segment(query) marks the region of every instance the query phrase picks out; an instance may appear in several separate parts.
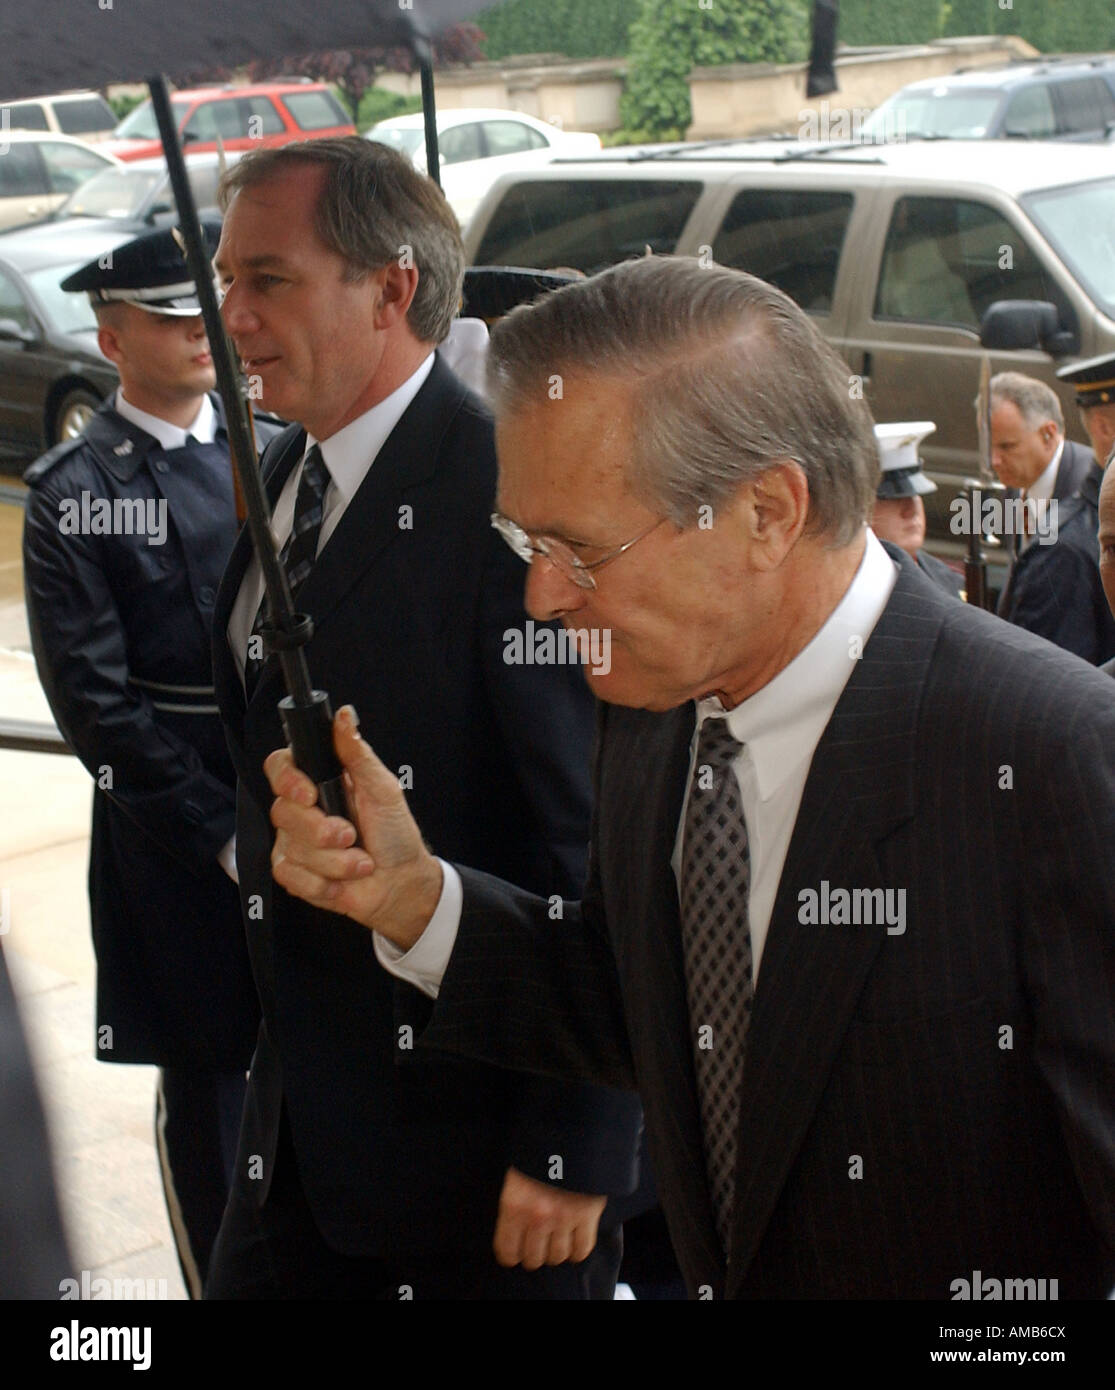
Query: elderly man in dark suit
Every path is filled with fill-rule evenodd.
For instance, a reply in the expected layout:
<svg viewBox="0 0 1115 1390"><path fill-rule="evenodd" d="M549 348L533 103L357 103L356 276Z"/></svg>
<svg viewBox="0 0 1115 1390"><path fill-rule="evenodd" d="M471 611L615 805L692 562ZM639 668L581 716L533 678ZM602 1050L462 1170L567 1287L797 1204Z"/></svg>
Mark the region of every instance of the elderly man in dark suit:
<svg viewBox="0 0 1115 1390"><path fill-rule="evenodd" d="M592 707L578 669L506 660L526 621L517 563L487 525L497 482L491 416L437 355L459 301L464 259L457 224L438 189L393 150L356 138L308 142L248 156L227 176L225 225L215 264L224 288L222 312L252 385L266 406L295 422L262 458L280 553L297 604L316 624L309 656L313 676L338 699L359 702L369 731L414 799L438 850L550 896L555 913L583 881ZM280 663L263 652L260 572L244 536L229 565L216 606L215 684L239 777L237 856L249 944L264 1014L250 1079L237 1181L216 1252L213 1297L612 1297L620 1244L615 1221L597 1228L607 1195L631 1190L640 1114L632 1096L415 1055L412 1042L428 1021L429 999L379 970L368 934L339 917L311 910L270 883L270 797L261 762L279 739Z"/></svg>
<svg viewBox="0 0 1115 1390"><path fill-rule="evenodd" d="M530 563L526 602L533 615L611 632L611 672L592 681L601 698L591 870L581 907L550 923L544 903L493 879L434 859L405 815L404 796L342 710L335 742L353 780L355 827L317 811L314 790L283 749L271 755L276 880L374 930L381 959L439 996L424 1043L470 1056L639 1087L663 1206L691 1293L708 1297L951 1298L979 1280L1021 1281L1023 1296L1103 1297L1115 1281L1115 884L1108 867L1115 830L1115 712L1106 678L1043 642L950 598L866 530L877 469L869 413L847 393L846 368L791 300L742 272L650 258L625 264L510 316L492 336L502 528ZM789 379L811 381L809 394L785 390Z"/></svg>
<svg viewBox="0 0 1115 1390"><path fill-rule="evenodd" d="M1100 471L1089 449L1065 438L1063 414L1055 393L1045 383L1010 371L993 377L990 382L992 463L1002 483L1020 490L1025 525L1013 533L1012 562L997 610L1002 617L1096 664L1115 655L1115 628L1102 596L1096 570L1095 511Z"/></svg>

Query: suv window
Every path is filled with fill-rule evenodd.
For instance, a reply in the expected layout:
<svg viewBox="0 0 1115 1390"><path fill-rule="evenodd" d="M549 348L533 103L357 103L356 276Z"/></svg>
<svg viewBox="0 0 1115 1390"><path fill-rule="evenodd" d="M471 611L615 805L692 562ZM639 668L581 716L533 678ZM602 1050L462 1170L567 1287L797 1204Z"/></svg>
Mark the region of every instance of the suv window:
<svg viewBox="0 0 1115 1390"><path fill-rule="evenodd" d="M487 155L491 157L507 155L548 147L548 143L541 134L522 122L506 121L487 121L483 127L487 148Z"/></svg>
<svg viewBox="0 0 1115 1390"><path fill-rule="evenodd" d="M259 95L241 99L236 103L241 127L241 135L262 136L284 133L286 127L273 102L267 97Z"/></svg>
<svg viewBox="0 0 1115 1390"><path fill-rule="evenodd" d="M826 313L831 310L837 267L854 200L851 193L804 192L780 189L748 190L737 194L713 243L714 260L724 266L746 270L777 286L810 313Z"/></svg>
<svg viewBox="0 0 1115 1390"><path fill-rule="evenodd" d="M686 223L705 186L696 180L610 181L606 179L563 180L529 182L508 188L493 214L474 258L477 265L507 265L541 269L571 268L590 274L642 253L648 245L655 254L673 254Z"/></svg>
<svg viewBox="0 0 1115 1390"><path fill-rule="evenodd" d="M1044 84L1023 88L1010 99L1004 119L1003 135L1027 138L1053 138L1056 133L1056 121L1049 87Z"/></svg>
<svg viewBox="0 0 1115 1390"><path fill-rule="evenodd" d="M105 161L84 146L67 144L60 141L45 141L40 146L52 193L71 193L94 174L106 168Z"/></svg>
<svg viewBox="0 0 1115 1390"><path fill-rule="evenodd" d="M982 315L994 301L1005 299L1049 300L1057 305L1064 327L1075 327L1075 319L1058 286L1045 273L1039 261L1016 229L992 207L975 201L944 198L905 197L896 202L887 237L875 308L875 317L954 324L977 331Z"/></svg>
<svg viewBox="0 0 1115 1390"><path fill-rule="evenodd" d="M281 99L300 129L310 131L351 124L349 119L330 92L318 90L287 93Z"/></svg>
<svg viewBox="0 0 1115 1390"><path fill-rule="evenodd" d="M1057 83L1057 95L1060 107L1061 126L1064 133L1093 133L1102 132L1109 121L1115 121L1115 102L1106 84L1100 78L1083 78Z"/></svg>
<svg viewBox="0 0 1115 1390"><path fill-rule="evenodd" d="M31 102L6 105L2 108L7 115L8 128L38 131L49 131L49 125L45 109L40 103Z"/></svg>
<svg viewBox="0 0 1115 1390"><path fill-rule="evenodd" d="M46 179L36 146L33 142L23 143L10 143L6 154L0 158L0 197L27 197L48 192Z"/></svg>
<svg viewBox="0 0 1115 1390"><path fill-rule="evenodd" d="M443 164L449 165L460 162L483 158L483 153L480 124L475 122L454 127L439 135L439 153Z"/></svg>
<svg viewBox="0 0 1115 1390"><path fill-rule="evenodd" d="M112 130L116 124L116 118L111 108L101 98L91 97L56 102L54 108L59 127L62 133L78 136L84 134Z"/></svg>

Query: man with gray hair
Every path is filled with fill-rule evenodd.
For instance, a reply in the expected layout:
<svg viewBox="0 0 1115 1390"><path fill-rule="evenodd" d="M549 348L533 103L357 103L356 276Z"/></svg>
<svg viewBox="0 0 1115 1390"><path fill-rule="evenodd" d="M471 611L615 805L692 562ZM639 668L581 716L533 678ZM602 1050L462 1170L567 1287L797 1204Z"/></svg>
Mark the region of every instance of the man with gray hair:
<svg viewBox="0 0 1115 1390"><path fill-rule="evenodd" d="M554 898L580 889L588 834L591 700L576 669L504 663L507 630L526 623L518 566L488 526L496 479L491 417L438 353L458 306L465 259L456 220L439 190L396 151L355 137L296 144L245 156L221 187L227 211L215 263L223 288L222 314L254 391L267 408L295 422L262 457L276 540L297 607L314 619L310 671L337 698L359 702L369 730L408 789L438 850ZM631 1190L640 1115L632 1096L413 1055L430 1002L378 969L368 936L334 914L312 911L271 884L270 794L260 768L279 738L280 662L264 648L261 571L243 535L223 580L216 608L215 684L239 778L236 848L244 916L264 1016L251 1072L235 1186L215 1252L212 1298L611 1298L619 1255L618 1222L602 1217L606 1196Z"/></svg>
<svg viewBox="0 0 1115 1390"><path fill-rule="evenodd" d="M319 812L315 789L282 749L269 756L276 882L369 928L384 966L438 998L421 1047L640 1089L662 1204L691 1294L701 1298L946 1298L980 1272L1058 1280L1059 1297L1103 1297L1115 1282L1115 884L1106 867L1115 830L1115 713L1108 681L1081 663L1052 658L1048 645L942 593L896 548L885 548L866 528L878 467L868 408L850 394L846 367L788 297L749 275L680 258L628 262L510 315L492 334L492 370L500 467L498 527L528 564L527 607L534 617L611 630L612 669L590 680L600 700L590 871L582 902L553 921L544 902L428 851L396 778L359 736L351 709L338 713L334 744L352 780L355 825Z"/></svg>
<svg viewBox="0 0 1115 1390"><path fill-rule="evenodd" d="M1096 541L1096 511L1101 471L1089 449L1066 439L1060 402L1048 385L1019 373L1008 372L995 375L990 382L992 464L1002 483L1021 490L1026 526L1022 535L1015 535L1011 567L997 608L1000 616L1097 665L1115 656L1115 626L1100 587Z"/></svg>

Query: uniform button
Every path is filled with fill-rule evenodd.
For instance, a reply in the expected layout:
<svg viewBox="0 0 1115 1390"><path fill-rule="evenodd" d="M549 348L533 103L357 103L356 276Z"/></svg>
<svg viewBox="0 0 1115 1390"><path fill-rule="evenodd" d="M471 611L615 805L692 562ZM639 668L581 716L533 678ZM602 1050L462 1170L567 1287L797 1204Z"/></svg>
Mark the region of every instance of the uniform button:
<svg viewBox="0 0 1115 1390"><path fill-rule="evenodd" d="M209 606L213 604L215 600L215 592L210 586L203 586L199 591L199 599L202 604Z"/></svg>
<svg viewBox="0 0 1115 1390"><path fill-rule="evenodd" d="M156 472L163 474L167 473L169 470L169 465L165 459L159 459L154 462L154 468Z"/></svg>

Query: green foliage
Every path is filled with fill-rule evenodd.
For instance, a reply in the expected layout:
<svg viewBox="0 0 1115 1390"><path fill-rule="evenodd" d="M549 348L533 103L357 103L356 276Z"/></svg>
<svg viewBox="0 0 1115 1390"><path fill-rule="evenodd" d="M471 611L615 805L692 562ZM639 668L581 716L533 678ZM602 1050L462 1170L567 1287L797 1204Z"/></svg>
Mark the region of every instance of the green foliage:
<svg viewBox="0 0 1115 1390"><path fill-rule="evenodd" d="M704 8L700 0L642 0L640 13L631 30L630 66L620 114L627 130L650 133L653 139L666 138L664 132L687 128L692 123L687 74L695 66L750 62L786 63L805 59L809 43L809 16L803 0L706 0L710 8Z"/></svg>
<svg viewBox="0 0 1115 1390"><path fill-rule="evenodd" d="M422 106L421 97L405 97L393 92L373 86L365 92L360 102L357 120L355 122L358 132L363 133L371 126L379 121L420 111ZM338 92L338 99L344 100L343 96Z"/></svg>
<svg viewBox="0 0 1115 1390"><path fill-rule="evenodd" d="M139 94L108 96L107 100L118 120L122 121L132 110L146 100L146 93Z"/></svg>
<svg viewBox="0 0 1115 1390"><path fill-rule="evenodd" d="M476 22L486 37L482 46L488 58L496 60L519 54L560 53L572 59L623 56L628 52L628 29L640 10L639 0L529 0L506 0L476 16Z"/></svg>
<svg viewBox="0 0 1115 1390"><path fill-rule="evenodd" d="M898 4L893 0L841 0L838 37L840 42L851 46L890 44L918 44L928 42L940 36L943 21L940 0L919 0Z"/></svg>
<svg viewBox="0 0 1115 1390"><path fill-rule="evenodd" d="M1042 0L1038 5L1032 0L1013 0L1009 6L999 0L949 0L942 32L947 35L1000 34L1017 34L1044 53L1102 52L1115 48L1115 9L1110 0Z"/></svg>

